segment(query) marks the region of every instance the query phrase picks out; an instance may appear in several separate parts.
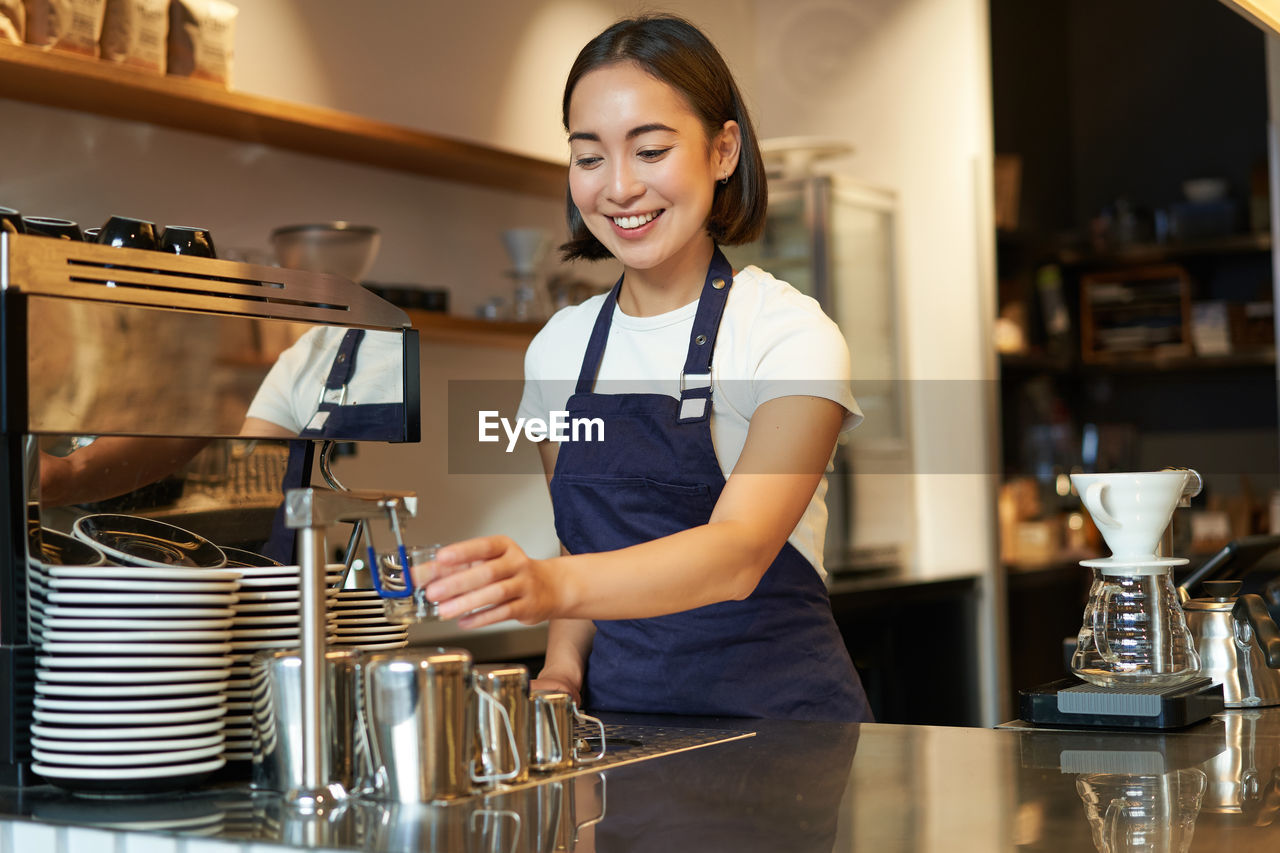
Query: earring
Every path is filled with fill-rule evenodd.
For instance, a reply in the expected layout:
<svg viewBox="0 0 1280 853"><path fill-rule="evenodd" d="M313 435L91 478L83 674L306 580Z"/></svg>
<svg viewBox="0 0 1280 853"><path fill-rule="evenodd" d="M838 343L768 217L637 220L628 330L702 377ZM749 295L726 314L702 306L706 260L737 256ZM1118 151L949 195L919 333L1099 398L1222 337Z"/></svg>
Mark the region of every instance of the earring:
<svg viewBox="0 0 1280 853"><path fill-rule="evenodd" d="M727 185L730 175L725 175L718 180L721 185Z"/></svg>

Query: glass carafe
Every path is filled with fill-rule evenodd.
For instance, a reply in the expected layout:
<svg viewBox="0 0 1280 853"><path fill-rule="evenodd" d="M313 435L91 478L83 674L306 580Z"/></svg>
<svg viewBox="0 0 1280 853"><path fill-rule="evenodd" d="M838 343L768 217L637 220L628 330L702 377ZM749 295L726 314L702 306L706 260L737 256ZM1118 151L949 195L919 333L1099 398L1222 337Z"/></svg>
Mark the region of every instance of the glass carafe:
<svg viewBox="0 0 1280 853"><path fill-rule="evenodd" d="M1207 783L1206 775L1199 769L1191 768L1171 771L1160 775L1087 774L1077 777L1076 789L1083 802L1095 847L1101 853L1184 853L1190 848Z"/></svg>
<svg viewBox="0 0 1280 853"><path fill-rule="evenodd" d="M1200 661L1173 586L1170 566L1132 566L1124 569L1096 567L1076 650L1071 659L1071 670L1085 681L1105 687L1143 687L1172 685L1197 677Z"/></svg>

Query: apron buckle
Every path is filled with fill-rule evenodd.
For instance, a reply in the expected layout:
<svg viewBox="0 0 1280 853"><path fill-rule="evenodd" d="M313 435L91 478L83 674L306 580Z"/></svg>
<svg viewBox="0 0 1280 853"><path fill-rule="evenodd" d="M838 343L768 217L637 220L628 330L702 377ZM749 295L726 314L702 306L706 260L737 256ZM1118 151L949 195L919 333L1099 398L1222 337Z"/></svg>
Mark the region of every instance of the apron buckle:
<svg viewBox="0 0 1280 853"><path fill-rule="evenodd" d="M322 388L318 400L318 405L331 404L340 406L345 405L347 394L347 386L345 383L338 388L330 388L326 387Z"/></svg>
<svg viewBox="0 0 1280 853"><path fill-rule="evenodd" d="M706 388L710 388L712 384L712 377L711 373L699 374L688 374L682 370L680 375L679 388L682 397L687 390Z"/></svg>

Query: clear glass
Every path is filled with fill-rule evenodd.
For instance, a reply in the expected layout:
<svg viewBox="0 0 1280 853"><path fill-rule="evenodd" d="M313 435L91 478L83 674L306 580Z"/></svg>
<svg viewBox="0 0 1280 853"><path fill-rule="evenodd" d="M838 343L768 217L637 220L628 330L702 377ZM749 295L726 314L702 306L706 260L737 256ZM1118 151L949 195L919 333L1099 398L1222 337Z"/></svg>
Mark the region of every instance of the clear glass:
<svg viewBox="0 0 1280 853"><path fill-rule="evenodd" d="M1124 686L1137 687L1172 685L1197 677L1200 661L1175 592L1169 568L1154 571L1150 574L1107 573L1105 569L1094 568L1095 574L1071 666L1072 671L1085 681L1106 687Z"/></svg>
<svg viewBox="0 0 1280 853"><path fill-rule="evenodd" d="M410 595L403 597L383 597L383 606L385 617L390 623L403 625L421 622L439 621L438 606L427 600L424 587L415 587ZM406 583L401 556L398 550L378 553L376 569L382 589L392 591L405 589ZM404 546L410 567L434 561L439 545L423 546Z"/></svg>

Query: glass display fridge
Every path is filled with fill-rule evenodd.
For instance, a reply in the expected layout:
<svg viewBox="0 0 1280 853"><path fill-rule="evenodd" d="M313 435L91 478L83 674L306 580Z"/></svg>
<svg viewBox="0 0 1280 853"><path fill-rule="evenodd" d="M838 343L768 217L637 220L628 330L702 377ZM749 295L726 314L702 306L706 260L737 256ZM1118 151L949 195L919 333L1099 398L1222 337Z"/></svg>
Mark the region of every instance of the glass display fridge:
<svg viewBox="0 0 1280 853"><path fill-rule="evenodd" d="M725 251L736 268L752 263L815 298L842 329L850 349L853 391L865 416L864 423L841 438L828 479L829 528L824 562L832 576L908 565L915 526L907 406L896 282L895 195L840 175L813 175L804 177L771 178L768 216L763 237L753 244Z"/></svg>

